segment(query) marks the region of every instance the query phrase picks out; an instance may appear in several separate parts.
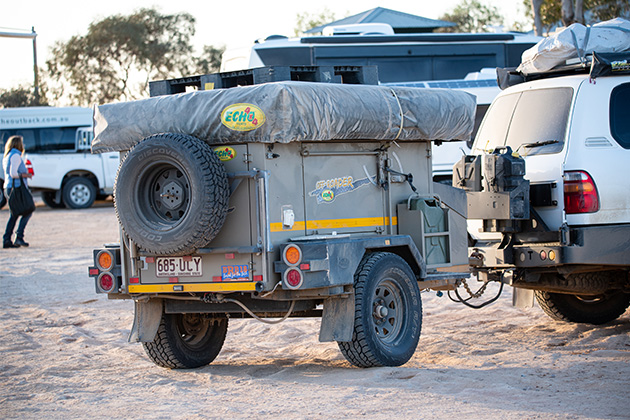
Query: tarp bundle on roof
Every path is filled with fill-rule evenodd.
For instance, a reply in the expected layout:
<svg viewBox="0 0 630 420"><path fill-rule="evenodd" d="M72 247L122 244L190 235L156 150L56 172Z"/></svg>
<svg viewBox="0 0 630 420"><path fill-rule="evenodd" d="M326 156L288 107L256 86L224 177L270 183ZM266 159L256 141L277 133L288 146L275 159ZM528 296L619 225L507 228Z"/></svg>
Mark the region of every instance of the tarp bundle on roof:
<svg viewBox="0 0 630 420"><path fill-rule="evenodd" d="M95 106L95 137L91 150L96 153L127 150L149 135L166 132L182 133L195 136L211 144L260 142L267 143L286 143L294 141L361 140L395 140L399 141L420 140L469 140L473 128L476 102L474 96L464 92L441 89L418 89L414 88L296 82L279 82L251 86L195 92L157 97L136 101Z"/></svg>
<svg viewBox="0 0 630 420"><path fill-rule="evenodd" d="M584 59L585 54L590 54L594 51L601 53L612 53L630 50L630 21L620 18L616 18L611 20L599 23L589 27L579 24L573 24L554 35L540 41L534 46L523 52L521 65L515 70L525 75L548 71L561 64L565 64L566 60L577 58Z"/></svg>

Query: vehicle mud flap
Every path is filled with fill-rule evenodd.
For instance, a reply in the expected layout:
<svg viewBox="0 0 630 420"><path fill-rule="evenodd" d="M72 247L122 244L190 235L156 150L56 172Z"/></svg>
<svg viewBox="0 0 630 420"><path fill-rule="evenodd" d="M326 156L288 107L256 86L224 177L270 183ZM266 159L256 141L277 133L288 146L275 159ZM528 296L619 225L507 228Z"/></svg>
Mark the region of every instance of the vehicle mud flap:
<svg viewBox="0 0 630 420"><path fill-rule="evenodd" d="M152 342L156 336L161 320L163 312L163 299L150 299L146 301L135 301L134 322L127 342Z"/></svg>
<svg viewBox="0 0 630 420"><path fill-rule="evenodd" d="M324 300L322 320L320 329L319 340L321 342L337 341L340 342L351 342L354 326L355 308L354 295L353 294L343 297L334 297Z"/></svg>
<svg viewBox="0 0 630 420"><path fill-rule="evenodd" d="M534 305L534 300L535 296L534 294L534 290L518 288L513 288L513 306L520 308L532 308Z"/></svg>

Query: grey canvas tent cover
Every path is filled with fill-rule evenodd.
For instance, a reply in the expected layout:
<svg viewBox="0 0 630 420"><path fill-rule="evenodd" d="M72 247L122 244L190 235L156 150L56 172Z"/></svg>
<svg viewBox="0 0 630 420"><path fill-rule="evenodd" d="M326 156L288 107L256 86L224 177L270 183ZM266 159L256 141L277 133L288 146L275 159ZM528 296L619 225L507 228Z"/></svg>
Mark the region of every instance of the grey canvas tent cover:
<svg viewBox="0 0 630 420"><path fill-rule="evenodd" d="M399 141L422 140L469 140L473 127L476 102L474 96L464 92L441 89L420 89L416 88L298 82L279 82L234 88L211 90L155 97L143 100L95 106L95 135L91 150L96 153L127 150L150 135L167 132L189 134L212 144L260 142L266 143L300 141L357 140L394 140ZM236 115L245 121L235 126Z"/></svg>

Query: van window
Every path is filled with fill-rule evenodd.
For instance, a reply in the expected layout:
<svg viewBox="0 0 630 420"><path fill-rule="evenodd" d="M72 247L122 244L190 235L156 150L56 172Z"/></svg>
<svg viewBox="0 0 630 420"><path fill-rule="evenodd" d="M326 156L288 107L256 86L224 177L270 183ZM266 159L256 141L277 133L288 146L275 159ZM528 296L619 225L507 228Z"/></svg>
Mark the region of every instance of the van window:
<svg viewBox="0 0 630 420"><path fill-rule="evenodd" d="M573 88L563 87L559 88L532 90L502 97L497 99L489 111L477 136L476 147L486 150L491 150L499 146L508 146L523 155L551 154L560 152L563 147L573 92Z"/></svg>
<svg viewBox="0 0 630 420"><path fill-rule="evenodd" d="M611 133L616 142L625 149L630 149L630 118L628 117L630 114L630 102L628 99L630 96L630 83L625 83L614 88L611 94L610 103L610 123Z"/></svg>
<svg viewBox="0 0 630 420"><path fill-rule="evenodd" d="M43 152L52 151L75 150L76 134L76 128L72 128L44 128L40 129L40 143L37 151Z"/></svg>
<svg viewBox="0 0 630 420"><path fill-rule="evenodd" d="M77 140L77 131L78 127L62 127L58 128L44 128L20 129L0 130L0 139L3 145L10 136L15 135L22 135L26 152L31 153L75 152L77 148L76 144Z"/></svg>

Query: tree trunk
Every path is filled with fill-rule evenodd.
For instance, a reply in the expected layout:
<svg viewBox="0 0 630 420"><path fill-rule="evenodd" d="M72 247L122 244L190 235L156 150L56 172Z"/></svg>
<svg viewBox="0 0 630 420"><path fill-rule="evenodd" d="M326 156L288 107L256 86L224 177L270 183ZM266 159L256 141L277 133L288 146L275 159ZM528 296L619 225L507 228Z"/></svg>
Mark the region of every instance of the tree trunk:
<svg viewBox="0 0 630 420"><path fill-rule="evenodd" d="M573 0L562 0L561 5L561 13L562 15L561 19L564 26L568 26L575 22L573 4Z"/></svg>
<svg viewBox="0 0 630 420"><path fill-rule="evenodd" d="M575 21L579 23L584 24L585 22L584 17L584 13L583 0L575 0Z"/></svg>
<svg viewBox="0 0 630 420"><path fill-rule="evenodd" d="M538 36L543 36L543 29L542 18L540 14L540 10L544 0L531 0L533 12L534 12L534 24L535 34Z"/></svg>

